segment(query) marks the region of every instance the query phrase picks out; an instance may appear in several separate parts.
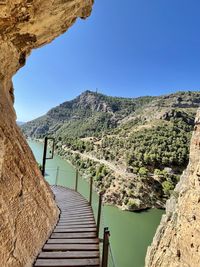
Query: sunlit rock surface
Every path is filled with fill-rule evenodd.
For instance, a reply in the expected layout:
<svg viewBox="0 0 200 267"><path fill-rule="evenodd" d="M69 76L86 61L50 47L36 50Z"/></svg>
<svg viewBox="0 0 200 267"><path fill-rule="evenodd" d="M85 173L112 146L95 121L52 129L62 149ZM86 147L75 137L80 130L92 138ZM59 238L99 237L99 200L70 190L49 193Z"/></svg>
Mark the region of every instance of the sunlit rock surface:
<svg viewBox="0 0 200 267"><path fill-rule="evenodd" d="M12 267L31 266L36 256L56 223L59 213L54 201L53 196L49 187L41 176L34 158L28 146L16 124L16 116L13 108L14 96L12 81L12 77L20 67L24 65L27 57L33 48L36 48L48 43L58 36L66 31L75 21L77 17L85 18L90 15L93 0L4 0L0 0L0 105L0 266L5 267Z"/></svg>
<svg viewBox="0 0 200 267"><path fill-rule="evenodd" d="M174 194L167 203L166 215L164 215L158 228L151 247L149 247L146 258L146 267L200 267L200 110L198 110L196 118L196 124L191 142L190 153L190 161L187 169L182 176L180 181L176 187Z"/></svg>

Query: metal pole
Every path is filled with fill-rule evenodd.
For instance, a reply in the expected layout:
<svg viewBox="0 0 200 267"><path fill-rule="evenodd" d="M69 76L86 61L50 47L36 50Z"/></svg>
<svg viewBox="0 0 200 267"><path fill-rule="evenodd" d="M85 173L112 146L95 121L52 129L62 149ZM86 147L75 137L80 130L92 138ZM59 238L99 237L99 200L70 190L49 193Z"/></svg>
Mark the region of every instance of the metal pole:
<svg viewBox="0 0 200 267"><path fill-rule="evenodd" d="M46 161L47 147L47 143L48 139L46 136L44 140L44 145L43 158L42 171L42 175L45 176L45 169Z"/></svg>
<svg viewBox="0 0 200 267"><path fill-rule="evenodd" d="M79 177L78 169L76 169L76 175L75 188L76 193L78 189L78 175Z"/></svg>
<svg viewBox="0 0 200 267"><path fill-rule="evenodd" d="M57 167L56 178L56 186L58 183L58 179L59 171L59 167Z"/></svg>
<svg viewBox="0 0 200 267"><path fill-rule="evenodd" d="M102 259L102 263L101 267L108 267L108 261L109 245L109 239L110 233L107 226L106 228L105 226L104 231L103 246Z"/></svg>
<svg viewBox="0 0 200 267"><path fill-rule="evenodd" d="M91 175L90 180L90 190L89 203L91 207L92 204L92 196L93 182L93 178Z"/></svg>
<svg viewBox="0 0 200 267"><path fill-rule="evenodd" d="M100 193L99 196L98 212L97 221L97 237L99 237L100 226L101 216L102 202L102 193Z"/></svg>

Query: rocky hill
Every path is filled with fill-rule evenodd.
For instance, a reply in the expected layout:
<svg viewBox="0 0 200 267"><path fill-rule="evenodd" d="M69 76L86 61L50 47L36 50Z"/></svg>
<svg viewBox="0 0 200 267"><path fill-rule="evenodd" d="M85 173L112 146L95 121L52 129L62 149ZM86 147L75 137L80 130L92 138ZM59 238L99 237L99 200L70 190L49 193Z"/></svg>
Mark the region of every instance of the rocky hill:
<svg viewBox="0 0 200 267"><path fill-rule="evenodd" d="M52 135L56 138L57 146L57 153L74 164L87 177L93 175L97 191L104 191L104 200L108 203L117 205L124 209L133 210L143 209L155 206L164 208L166 200L172 192L182 172L188 164L189 146L196 111L200 104L200 92L178 92L173 94L156 97L124 98L110 97L94 92L86 91L72 101L68 101L52 109L45 115L22 126L22 130L27 136L39 139L47 135Z"/></svg>
<svg viewBox="0 0 200 267"><path fill-rule="evenodd" d="M110 97L90 91L86 91L73 100L65 102L57 107L53 108L45 115L24 125L22 128L27 135L33 137L38 138L42 137L47 134L53 134L58 130L61 132L66 130L64 129L68 129L64 134L70 137L72 133L77 137L86 137L92 135L96 135L98 136L100 132L113 128L117 127L117 122L121 120L139 108L140 106L149 102L154 98L152 97L147 97L135 99L131 99Z"/></svg>

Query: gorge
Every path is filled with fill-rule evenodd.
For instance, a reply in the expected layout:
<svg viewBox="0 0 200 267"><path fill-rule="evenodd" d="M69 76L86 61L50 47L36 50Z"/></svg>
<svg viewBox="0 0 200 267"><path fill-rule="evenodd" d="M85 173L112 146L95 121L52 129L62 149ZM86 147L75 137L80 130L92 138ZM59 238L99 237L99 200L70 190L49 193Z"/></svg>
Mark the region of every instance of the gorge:
<svg viewBox="0 0 200 267"><path fill-rule="evenodd" d="M125 145L118 140L114 143L112 135L135 139L140 143L145 134L144 145L148 149L149 139L160 131L160 136L164 138L168 147L167 140L174 141L174 137L179 139L177 154L173 155L173 150L164 152L170 152L170 161L177 164L171 176L172 167L169 163L168 159L160 146L162 168L157 170L152 179L158 185L150 196L152 187L151 178L144 195L144 181L148 173L152 173L152 167L158 160L155 155L159 151L147 153L145 157L141 156L142 150L127 156L128 167L125 171L133 177L134 172L139 173L136 179L141 178L143 184L135 188L137 192L127 192L124 188L124 180L110 179L104 182L103 177L109 175L106 168L100 167L95 173L100 190L107 190L105 196L107 202L114 203L119 199L118 205L130 210L142 209L154 206L163 207L163 195L165 203L167 193L169 195L177 182L182 171L188 163L189 142L193 126L194 130L191 142L189 164L167 203L167 208L152 244L148 251L146 259L146 266L187 267L198 267L200 258L199 251L199 234L200 230L199 217L199 209L200 127L200 114L198 110L195 124L194 121L195 114L199 105L199 92L187 92L183 95L174 95L159 99L150 98L138 99L134 102L134 110L141 111L138 106L145 105L148 109L138 117L134 115L124 122L124 109L130 116L133 103L128 100L122 101L117 98L117 106L111 101L108 106L101 105L97 108L109 112L109 119L103 116L97 117L96 126L103 121L104 131L112 129L112 133L107 140L102 132L92 137L94 147L99 153L97 160L101 160L102 156L113 160L113 153L109 153L111 140L115 151L114 156L119 152L124 156ZM14 90L11 77L26 63L26 57L30 54L32 49L45 45L64 32L79 18L85 18L89 16L92 8L93 0L54 0L49 1L45 0L1 0L0 5L0 58L1 62L0 75L0 182L1 186L0 195L0 220L1 224L0 247L0 265L4 267L31 267L35 258L54 227L59 216L59 212L48 184L41 175L33 155L16 123L16 115L13 107L14 97ZM72 157L71 151L83 150L90 150L92 146L88 143L88 136L78 136L85 139L77 143L67 137L67 140L58 139L57 153ZM74 163L82 166L82 170L92 166L90 160L87 160L87 164L74 154ZM142 136L135 131L133 136L125 135L124 130L133 130L134 125L144 131ZM154 127L148 131L149 123L152 119ZM60 133L66 129L61 129L60 125L54 125ZM162 188L156 181L156 177L164 183ZM66 141L70 148L69 153L64 153L66 149ZM120 119L124 128L116 127ZM143 120L144 125L138 125L138 118ZM173 100L173 105L168 106L168 99ZM170 135L165 134L165 128L170 129ZM161 127L155 123L162 119ZM81 131L88 132L88 128L83 127ZM115 190L120 193L115 195L110 187ZM119 166L122 162L121 156L118 160ZM148 168L139 162L148 164ZM161 197L157 199L157 190ZM148 202L143 201L146 195ZM134 186L130 181L130 189ZM88 120L86 126L92 122ZM54 116L57 110L53 110ZM115 132L116 128L120 132ZM132 140L127 140L132 144ZM102 188L105 184L106 188Z"/></svg>
<svg viewBox="0 0 200 267"><path fill-rule="evenodd" d="M112 97L90 91L85 91L73 100L65 102L49 111L46 115L22 125L22 130L27 137L38 139L43 139L47 135L54 137L56 141L56 151L62 158L71 162L86 177L92 177L97 191L104 193L104 201L109 204L113 204L125 210L141 210L154 207L164 208L166 200L172 192L188 162L189 148L196 110L200 105L200 92L179 92L169 95L154 97L124 98Z"/></svg>

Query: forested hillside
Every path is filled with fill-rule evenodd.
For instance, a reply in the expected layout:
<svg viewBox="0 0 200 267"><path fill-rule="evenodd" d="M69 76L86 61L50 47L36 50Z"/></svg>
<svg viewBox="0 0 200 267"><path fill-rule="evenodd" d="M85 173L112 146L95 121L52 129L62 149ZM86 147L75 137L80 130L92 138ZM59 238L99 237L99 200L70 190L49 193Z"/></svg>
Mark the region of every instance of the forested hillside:
<svg viewBox="0 0 200 267"><path fill-rule="evenodd" d="M55 136L57 144L57 153L69 160L83 172L86 178L93 175L96 189L104 192L104 198L107 203L115 204L125 209L133 210L142 209L154 206L159 207L164 207L166 200L173 191L173 189L179 179L180 175L187 165L188 161L190 139L194 124L194 119L197 108L200 106L200 93L188 91L186 92L178 92L174 94L156 97L124 98L110 97L95 92L87 91L71 101L68 101L52 109L45 115L21 126L23 131L27 136L38 139L42 139L46 135Z"/></svg>

